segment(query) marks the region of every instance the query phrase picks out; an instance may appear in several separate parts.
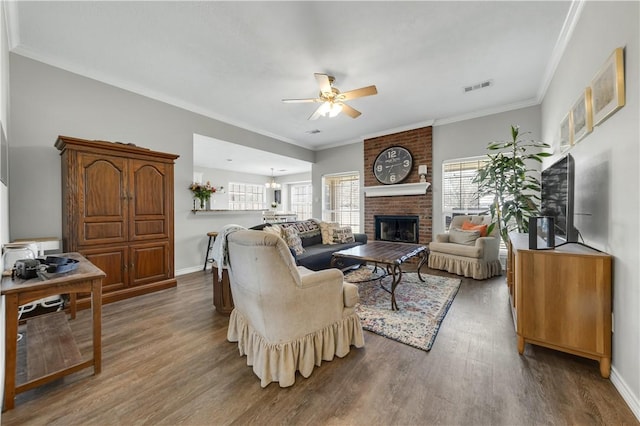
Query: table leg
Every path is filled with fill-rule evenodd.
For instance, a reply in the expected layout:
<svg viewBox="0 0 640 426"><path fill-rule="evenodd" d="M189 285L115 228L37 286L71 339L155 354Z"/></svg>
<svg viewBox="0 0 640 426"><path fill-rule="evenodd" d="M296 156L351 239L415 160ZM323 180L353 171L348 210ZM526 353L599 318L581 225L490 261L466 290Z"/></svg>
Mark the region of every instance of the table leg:
<svg viewBox="0 0 640 426"><path fill-rule="evenodd" d="M77 293L73 292L69 294L70 299L69 303L70 305L70 317L72 320L76 319L77 307Z"/></svg>
<svg viewBox="0 0 640 426"><path fill-rule="evenodd" d="M395 295L395 290L401 279L402 275L402 270L399 265L395 264L391 267L392 276L391 295L391 310L399 310L396 302Z"/></svg>
<svg viewBox="0 0 640 426"><path fill-rule="evenodd" d="M428 258L428 252L423 250L420 254L420 260L417 269L418 276L421 282L425 282L425 281L422 277L420 272L421 268L426 262Z"/></svg>
<svg viewBox="0 0 640 426"><path fill-rule="evenodd" d="M5 360L4 401L3 412L14 408L16 381L17 334L18 328L18 303L17 294L10 294L5 296L5 350Z"/></svg>
<svg viewBox="0 0 640 426"><path fill-rule="evenodd" d="M94 374L99 374L101 371L101 319L102 297L102 292L101 279L92 280L92 303L91 301L93 333L92 337L93 343L93 352Z"/></svg>

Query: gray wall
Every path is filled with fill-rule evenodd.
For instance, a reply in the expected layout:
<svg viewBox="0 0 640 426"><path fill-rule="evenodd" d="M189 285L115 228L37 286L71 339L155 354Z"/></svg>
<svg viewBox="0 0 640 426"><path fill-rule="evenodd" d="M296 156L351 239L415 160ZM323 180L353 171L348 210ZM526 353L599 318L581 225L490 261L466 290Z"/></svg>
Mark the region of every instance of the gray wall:
<svg viewBox="0 0 640 426"><path fill-rule="evenodd" d="M640 418L640 260L638 220L640 216L638 186L640 178L638 167L640 161L639 100L640 4L636 2L585 2L580 18L542 104L542 136L547 141L554 140L561 120L616 47L625 47L626 105L602 124L594 128L593 132L569 150L576 162L576 223L586 243L609 253L614 257L613 307L614 313L613 360L611 380L634 411L635 415ZM559 158L557 153L544 164L549 164Z"/></svg>
<svg viewBox="0 0 640 426"><path fill-rule="evenodd" d="M177 273L194 271L203 259L206 243L206 232L218 229L229 222L250 226L255 224L255 217L243 215L213 214L192 214L192 193L187 189L193 178L192 140L195 133L311 162L315 159L314 152L239 128L59 69L12 53L10 57L11 96L10 103L11 119L9 157L11 162L10 177L9 215L11 239L44 236L61 236L60 157L53 145L58 135L134 143L151 149L180 155L175 167L175 264Z"/></svg>
<svg viewBox="0 0 640 426"><path fill-rule="evenodd" d="M520 109L454 123L434 126L433 131L433 180L430 187L430 191L433 195L433 235L444 232L444 222L442 214L442 168L443 162L455 159L484 156L488 153L486 148L489 143L495 141L506 141L511 139L510 125L520 125L520 132L531 132L524 137L540 141L540 106L534 106Z"/></svg>

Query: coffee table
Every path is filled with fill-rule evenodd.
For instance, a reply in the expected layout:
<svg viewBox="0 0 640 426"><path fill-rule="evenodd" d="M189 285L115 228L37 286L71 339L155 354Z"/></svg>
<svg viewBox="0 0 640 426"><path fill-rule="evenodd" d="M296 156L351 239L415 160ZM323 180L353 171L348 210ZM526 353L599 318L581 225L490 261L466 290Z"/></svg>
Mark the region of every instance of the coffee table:
<svg viewBox="0 0 640 426"><path fill-rule="evenodd" d="M331 265L334 266L336 261L340 258L349 258L363 261L363 263L370 262L374 263L376 267L379 264L385 265L388 273L392 276L391 290L380 284L383 289L391 294L391 310L399 310L395 297L395 291L401 280L402 276L401 264L414 257L418 256L420 259L417 269L419 280L425 282L420 273L421 268L428 258L428 247L419 244L379 241L373 241L366 244L353 247L349 249L334 252L332 258Z"/></svg>

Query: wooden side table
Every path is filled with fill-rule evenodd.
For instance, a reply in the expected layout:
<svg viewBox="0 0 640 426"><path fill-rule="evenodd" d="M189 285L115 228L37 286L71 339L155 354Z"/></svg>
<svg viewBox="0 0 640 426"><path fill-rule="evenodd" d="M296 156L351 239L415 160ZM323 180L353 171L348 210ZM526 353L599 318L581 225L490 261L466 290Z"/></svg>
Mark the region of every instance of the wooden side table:
<svg viewBox="0 0 640 426"><path fill-rule="evenodd" d="M218 274L218 267L214 262L213 269L213 303L217 312L228 317L234 308L234 304L231 292L228 271L225 267L222 272L222 280L219 279Z"/></svg>
<svg viewBox="0 0 640 426"><path fill-rule="evenodd" d="M101 370L101 329L102 279L107 275L78 253L65 253L58 256L79 260L78 268L71 272L60 274L46 274L46 279L35 278L27 280L17 278L3 277L1 283L1 294L5 296L6 305L5 316L6 325L5 340L5 370L3 411L14 408L15 395L89 367L93 366L94 374L99 374ZM28 370L39 371L38 378L28 372L26 382L16 383L18 316L18 307L45 297L60 294L69 294L71 299L70 308L71 317L75 318L77 293L91 293L93 355L90 360L82 360L63 312L27 320L27 340L37 338L39 345L39 352L47 359L27 353L27 363L33 361L36 366L27 366ZM57 358L48 354L46 346L66 342L64 351L75 356Z"/></svg>

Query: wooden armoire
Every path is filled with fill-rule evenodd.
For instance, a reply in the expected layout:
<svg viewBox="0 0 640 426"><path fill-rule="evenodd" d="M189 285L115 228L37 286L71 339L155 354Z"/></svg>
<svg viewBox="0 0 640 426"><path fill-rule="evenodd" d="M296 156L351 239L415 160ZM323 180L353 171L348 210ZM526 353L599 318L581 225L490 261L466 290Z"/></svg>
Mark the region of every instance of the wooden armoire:
<svg viewBox="0 0 640 426"><path fill-rule="evenodd" d="M54 146L61 151L62 169L62 228L63 250L67 252L79 252L107 274L103 282L103 304L142 294L175 286L174 265L174 162L178 155L153 151L130 144L84 140L60 135ZM89 298L78 297L78 307L89 307Z"/></svg>

